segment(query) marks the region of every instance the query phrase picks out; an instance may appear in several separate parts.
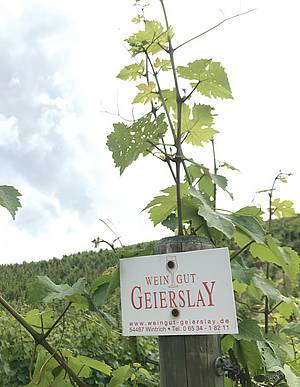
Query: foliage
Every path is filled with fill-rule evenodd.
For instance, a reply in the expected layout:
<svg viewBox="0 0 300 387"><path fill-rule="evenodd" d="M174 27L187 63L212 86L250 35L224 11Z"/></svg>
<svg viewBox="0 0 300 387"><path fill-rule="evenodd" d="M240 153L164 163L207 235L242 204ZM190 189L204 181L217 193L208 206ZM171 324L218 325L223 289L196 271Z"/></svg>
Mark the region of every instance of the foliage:
<svg viewBox="0 0 300 387"><path fill-rule="evenodd" d="M269 206L265 210L268 220L265 224L260 206L248 206L233 212L217 209L217 193L219 188L234 196L227 190L228 180L219 172L223 168L236 169L228 163L217 163L215 151L215 137L218 132L214 122L214 107L206 104L209 98L232 99L232 92L225 69L219 62L211 59L198 59L183 66L176 66L176 51L190 41L173 46L173 30L169 25L164 2L160 0L164 17L164 25L156 20L148 20L143 9L134 22L140 25L139 30L126 39L134 63L125 66L118 75L120 79L134 81L138 91L131 104L141 104L146 112L129 125L122 122L115 123L106 143L121 174L141 156L153 155L168 167L175 184L161 190L162 194L155 197L146 207L154 224L162 224L172 229L178 235L198 235L207 237L216 246L230 246L233 280L240 328L238 335L225 335L222 339L222 351L237 372L227 373L226 386L253 386L298 386L300 381L299 302L299 254L289 246L283 245L272 234L273 218L291 217L295 215L292 202L273 197L277 183L285 183L288 175L280 172L275 178L270 189L261 191L269 196ZM80 278L76 277L69 284L63 283L65 275L57 282L43 273L31 284L30 297L36 308L19 314L0 297L1 304L21 325L20 333L13 332L20 339L13 341L14 350L19 357L18 341L32 346L21 353L20 360L29 366L29 377L15 372L8 356L1 370L4 383L27 383L27 387L38 386L107 385L111 387L123 386L158 385L157 378L136 358L147 349L146 340L121 339L118 300L118 260L120 256L117 251L113 263L108 262L104 271L91 280L86 277L89 271ZM208 144L212 147L213 170L185 155L190 145L202 147ZM1 187L0 205L5 206L13 216L19 205L17 191ZM77 345L81 338L95 342L101 338L101 344L96 351L84 341ZM15 320L2 314L6 326L16 327ZM172 80L169 88L161 87L168 74ZM7 349L7 343L3 340L2 347ZM122 354L116 352L120 346ZM149 348L154 349L150 340ZM84 333L79 337L81 329Z"/></svg>
<svg viewBox="0 0 300 387"><path fill-rule="evenodd" d="M5 185L1 185L3 186L0 186L0 205L8 210L13 218L14 220L16 212L21 205L19 198L21 195L14 187Z"/></svg>
<svg viewBox="0 0 300 387"><path fill-rule="evenodd" d="M144 69L137 74L137 67L126 66L121 72L121 79L129 79L139 90L132 103L143 105L145 114L127 126L127 136L118 137L118 144L113 144L110 139L118 135L118 127L125 129L122 121L114 125L114 130L108 137L108 145L116 165L122 174L129 165L126 158L117 157L119 148L129 149L135 155L131 162L138 160L138 155L151 155L167 165L175 184L167 186L145 206L154 225L161 224L171 229L178 235L197 235L207 237L215 247L226 245L230 247L234 283L241 334L223 338L223 354L239 369L236 380L243 385L294 385L299 382L300 373L299 342L297 335L299 312L299 254L289 246L283 245L271 235L273 218L292 217L296 215L291 201L274 197L277 183L286 183L288 174L280 172L275 178L271 187L263 191L269 198L269 206L264 210L269 221L265 224L262 209L258 206L248 206L233 212L217 209L217 193L219 188L233 196L227 189L227 179L219 171L225 168L236 169L226 162L218 164L215 151L216 136L218 132L214 122L215 111L213 106L207 104L208 99L232 99L233 95L225 69L219 62L212 59L197 59L179 67L176 63L178 49L190 42L193 38L174 47L173 40L174 30L170 27L164 1L160 0L165 24L145 18L145 8L134 22L140 25L139 31L127 39L128 49L134 62L142 65ZM213 170L186 155L190 145L203 147L211 143L212 150ZM145 118L156 121L153 133L155 141L139 135L148 129L147 124L137 132L134 127ZM139 150L141 139L148 150ZM295 324L292 331L284 328L291 323ZM233 385L228 378L227 385ZM167 78L169 87L165 86Z"/></svg>
<svg viewBox="0 0 300 387"><path fill-rule="evenodd" d="M144 365L133 364L131 349L127 338L122 338L120 331L120 311L118 290L115 295L109 297L109 301L104 307L99 300L99 293L97 298L99 306L103 306L100 316L96 311L88 311L82 304L82 299L78 298L73 299L73 305L65 316L63 324L58 326L48 338L51 345L62 348L69 362L75 370L86 364L80 374L84 379L87 386L109 385L112 378L112 385L119 386L120 374L113 372L127 364L130 369L128 373L130 377L139 381L149 380L149 385L157 385L155 377L158 369L144 362L148 358L157 358L156 340L152 338L142 339L138 350ZM115 254L107 250L96 252L79 253L75 255L65 256L62 260L52 259L53 260L10 265L3 265L0 274L12 280L18 272L18 281L6 283L5 288L10 290L10 301L15 305L19 305L24 318L40 332L49 328L60 315L70 300L70 293L74 297L76 293L82 293L82 286L57 285L44 275L49 271L61 281L61 272L72 271L76 262L76 277L82 277L88 273L91 286L91 292L95 292L104 283L103 278L110 278L114 271L115 265L119 258L149 254L153 247L153 242L140 244L117 249ZM6 359L0 362L0 385L4 387L27 385L30 381L30 365L34 350L34 345L28 333L11 317L4 312L0 312L0 337L1 359ZM52 360L46 360L50 358L40 347L37 355L33 381L37 382L40 374L44 383L49 383L53 377L52 370L57 368L58 364ZM25 293L19 288L21 283L28 282L35 273L43 274L28 288L34 291ZM118 329L112 329L103 316L114 316ZM47 297L49 301L56 297L58 300L45 306L39 303L37 308L37 300ZM59 386L69 385L67 379L62 380L62 373L56 380ZM111 367L111 372L103 372L103 364L109 370L105 364ZM41 372L41 366L47 361ZM21 294L21 301L16 295ZM83 280L78 282L83 285Z"/></svg>

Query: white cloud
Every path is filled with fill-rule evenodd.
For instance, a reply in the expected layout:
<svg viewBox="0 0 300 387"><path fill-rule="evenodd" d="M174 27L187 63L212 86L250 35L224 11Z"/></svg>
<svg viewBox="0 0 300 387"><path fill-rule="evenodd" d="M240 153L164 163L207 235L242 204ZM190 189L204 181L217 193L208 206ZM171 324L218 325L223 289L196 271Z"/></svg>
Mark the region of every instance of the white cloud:
<svg viewBox="0 0 300 387"><path fill-rule="evenodd" d="M6 147L11 146L15 146L18 142L19 138L18 131L17 118L12 116L8 118L6 117L2 114L0 114L0 146L4 146Z"/></svg>

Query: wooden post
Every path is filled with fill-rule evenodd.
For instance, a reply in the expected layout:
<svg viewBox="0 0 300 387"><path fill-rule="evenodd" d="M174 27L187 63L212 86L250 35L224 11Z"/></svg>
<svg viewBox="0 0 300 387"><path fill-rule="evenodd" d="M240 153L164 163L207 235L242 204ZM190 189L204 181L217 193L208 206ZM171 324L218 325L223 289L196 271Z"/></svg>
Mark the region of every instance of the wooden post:
<svg viewBox="0 0 300 387"><path fill-rule="evenodd" d="M160 371L160 387L224 387L224 377L216 375L214 363L217 357L219 357L221 352L220 347L220 335L195 335L191 336L163 336L159 337ZM195 236L178 236L174 237L164 238L158 242L154 249L154 254L165 254L179 252L208 249L213 247L207 239Z"/></svg>

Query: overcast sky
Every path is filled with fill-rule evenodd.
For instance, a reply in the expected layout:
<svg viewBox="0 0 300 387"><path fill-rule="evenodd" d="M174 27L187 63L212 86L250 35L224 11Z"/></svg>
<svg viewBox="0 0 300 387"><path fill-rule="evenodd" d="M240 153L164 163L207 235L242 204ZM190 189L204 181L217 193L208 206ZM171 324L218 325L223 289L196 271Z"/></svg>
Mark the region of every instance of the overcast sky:
<svg viewBox="0 0 300 387"><path fill-rule="evenodd" d="M98 235L110 241L115 238L98 218L111 222L125 244L160 238L169 234L166 229L152 226L147 214L141 211L154 195L172 183L167 170L163 171L159 162L143 159L132 166L120 177L105 144L113 123L120 119L103 111L130 116L131 108L130 104L135 92L134 86L114 78L122 66L132 63L123 41L136 28L129 20L137 13L132 0L116 0L112 2L56 0L0 0L0 47L1 51L0 74L0 184L14 185L22 194L22 206L14 222L7 211L0 209L0 263L46 259L92 248L91 240ZM217 129L221 132L216 137L217 159L234 164L241 172L228 173L230 190L235 193L235 202L220 195L219 206L235 210L253 202L265 205L266 201L263 195L255 195L256 191L270 187L278 170L295 174L278 191L278 196L295 201L296 210L300 213L299 118L300 61L297 48L300 34L299 15L300 5L298 0L215 0L178 2L165 0L169 13L169 19L175 30L175 45L217 23L226 17L255 8L254 12L233 20L178 51L177 64L183 65L195 59L210 58L222 62L228 74L235 100L213 102L218 114ZM150 17L160 17L159 0L150 0ZM205 151L199 150L199 161L206 161L208 156Z"/></svg>

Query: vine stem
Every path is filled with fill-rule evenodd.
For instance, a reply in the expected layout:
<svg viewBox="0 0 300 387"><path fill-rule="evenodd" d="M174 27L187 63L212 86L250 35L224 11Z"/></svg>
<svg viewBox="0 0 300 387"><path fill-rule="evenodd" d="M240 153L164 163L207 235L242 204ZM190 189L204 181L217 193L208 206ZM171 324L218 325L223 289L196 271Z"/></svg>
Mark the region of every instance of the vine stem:
<svg viewBox="0 0 300 387"><path fill-rule="evenodd" d="M238 251L235 253L230 257L230 261L231 261L237 257L239 255L250 247L253 242L254 244L254 240L251 241L244 246Z"/></svg>
<svg viewBox="0 0 300 387"><path fill-rule="evenodd" d="M66 372L69 376L76 384L77 386L82 387L88 387L86 383L82 381L72 369L68 365L62 356L60 356L57 352L48 342L43 335L38 333L18 312L0 295L0 303L4 308L7 311L24 327L33 338L36 345L40 345L46 349L50 354L61 366Z"/></svg>
<svg viewBox="0 0 300 387"><path fill-rule="evenodd" d="M268 221L268 231L270 234L272 227L272 220L273 212L272 207L273 193L275 189L275 185L278 179L282 176L282 172L279 172L276 176L273 181L272 186L269 192L269 205L268 210L269 214ZM265 304L264 313L265 319L264 317L265 329L265 334L267 335L269 331L269 316L271 312L269 308L269 299L267 295L265 297ZM266 279L268 280L270 276L270 269L271 267L269 261L266 265Z"/></svg>
<svg viewBox="0 0 300 387"><path fill-rule="evenodd" d="M174 57L174 50L172 45L172 41L170 35L168 35L168 44L169 46L168 51L170 59L173 76L175 87L176 93L177 115L177 128L175 136L176 158L175 157L176 169L176 189L177 207L178 229L178 235L183 235L183 216L182 212L181 191L180 181L181 173L181 165L183 162L183 156L181 140L182 126L181 128L182 122L181 123L183 99L181 97L179 87ZM169 24L166 9L163 0L160 0L165 20L166 28L169 31Z"/></svg>
<svg viewBox="0 0 300 387"><path fill-rule="evenodd" d="M218 171L217 164L215 148L215 144L214 139L211 140L213 155L213 163L214 173L216 176ZM213 198L214 200L213 205L213 209L216 210L217 191L217 186L214 182L213 189Z"/></svg>
<svg viewBox="0 0 300 387"><path fill-rule="evenodd" d="M174 51L180 48L194 40L204 35L220 26L224 23L235 18L242 16L254 11L256 9L250 9L251 10L231 16L224 19L220 22L211 27L203 32L191 38L177 46L174 50Z"/></svg>

